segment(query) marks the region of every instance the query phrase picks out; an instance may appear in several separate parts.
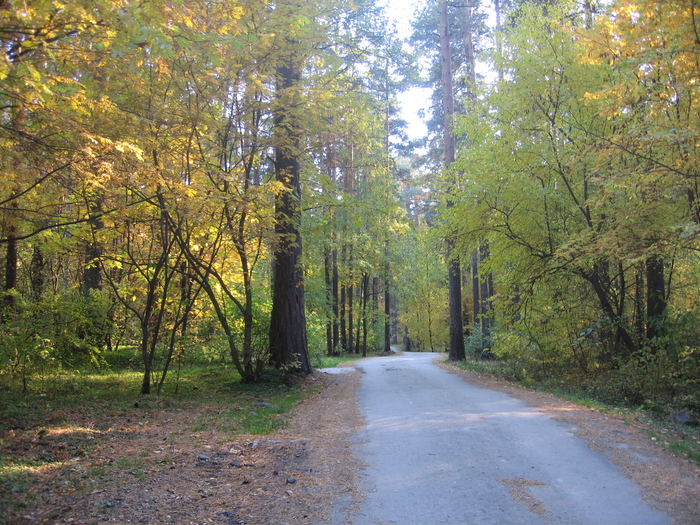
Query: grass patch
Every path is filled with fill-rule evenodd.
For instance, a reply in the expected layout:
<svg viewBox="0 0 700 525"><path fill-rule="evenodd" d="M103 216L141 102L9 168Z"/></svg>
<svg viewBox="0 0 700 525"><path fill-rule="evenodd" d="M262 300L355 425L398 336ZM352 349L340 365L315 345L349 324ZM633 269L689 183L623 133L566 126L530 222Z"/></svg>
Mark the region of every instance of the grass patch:
<svg viewBox="0 0 700 525"><path fill-rule="evenodd" d="M669 443L669 449L676 455L682 457L686 457L693 460L700 466L700 443L698 442L692 443L687 440L677 442Z"/></svg>
<svg viewBox="0 0 700 525"><path fill-rule="evenodd" d="M313 365L316 368L333 368L345 362L356 361L365 358L360 354L345 354L338 356L328 356L324 354L314 356ZM367 357L381 355L378 353L368 353Z"/></svg>

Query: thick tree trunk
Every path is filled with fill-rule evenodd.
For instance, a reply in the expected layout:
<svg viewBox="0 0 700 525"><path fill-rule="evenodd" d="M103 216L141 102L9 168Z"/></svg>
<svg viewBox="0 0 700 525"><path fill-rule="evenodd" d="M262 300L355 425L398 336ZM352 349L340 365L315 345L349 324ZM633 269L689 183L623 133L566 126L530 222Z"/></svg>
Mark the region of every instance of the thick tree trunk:
<svg viewBox="0 0 700 525"><path fill-rule="evenodd" d="M274 252L275 266L273 286L273 302L270 325L270 350L273 363L279 367L295 369L308 374L312 371L309 357L306 328L304 285L300 261L302 253L302 240L299 228L301 220L300 200L301 196L300 165L297 156L301 150L301 139L296 106L302 67L290 56L285 64L278 66L278 106L274 121L274 128L277 141L275 160L276 179L283 187L276 200L276 222L275 229L277 240Z"/></svg>

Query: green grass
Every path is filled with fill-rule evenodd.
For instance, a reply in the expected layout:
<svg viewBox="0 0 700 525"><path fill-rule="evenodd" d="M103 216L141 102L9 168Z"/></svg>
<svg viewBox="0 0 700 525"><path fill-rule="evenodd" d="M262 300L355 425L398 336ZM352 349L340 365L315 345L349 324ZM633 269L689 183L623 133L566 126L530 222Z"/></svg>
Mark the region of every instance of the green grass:
<svg viewBox="0 0 700 525"><path fill-rule="evenodd" d="M696 441L692 443L688 440L684 440L677 442L669 443L669 449L676 455L682 457L686 457L693 460L700 466L700 442Z"/></svg>
<svg viewBox="0 0 700 525"><path fill-rule="evenodd" d="M344 354L340 356L329 356L325 355L315 355L313 361L313 366L316 368L333 368L343 363L363 359L362 354ZM368 356L373 356L378 355L377 353L368 353Z"/></svg>

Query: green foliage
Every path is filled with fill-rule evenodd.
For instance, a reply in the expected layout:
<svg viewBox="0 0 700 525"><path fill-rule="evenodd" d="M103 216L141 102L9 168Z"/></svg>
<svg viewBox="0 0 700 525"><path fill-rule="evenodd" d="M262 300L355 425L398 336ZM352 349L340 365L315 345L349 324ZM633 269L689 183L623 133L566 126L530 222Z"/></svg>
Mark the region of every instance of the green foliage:
<svg viewBox="0 0 700 525"><path fill-rule="evenodd" d="M398 299L401 305L399 320L405 328L414 350L422 350L436 352L444 351L448 347L449 329L449 317L447 309L448 296L445 285L447 272L444 256L437 240L424 230L406 236L407 241L403 248L404 259L408 264L400 266L401 278L396 285Z"/></svg>
<svg viewBox="0 0 700 525"><path fill-rule="evenodd" d="M101 367L103 362L101 353L111 328L108 320L109 302L95 293L89 298L70 296L49 296L36 303L21 301L17 310L1 326L0 354L3 364L2 371L11 380L20 380L25 387L28 381L34 376L41 376L53 373L56 369L77 370L89 367L96 369Z"/></svg>

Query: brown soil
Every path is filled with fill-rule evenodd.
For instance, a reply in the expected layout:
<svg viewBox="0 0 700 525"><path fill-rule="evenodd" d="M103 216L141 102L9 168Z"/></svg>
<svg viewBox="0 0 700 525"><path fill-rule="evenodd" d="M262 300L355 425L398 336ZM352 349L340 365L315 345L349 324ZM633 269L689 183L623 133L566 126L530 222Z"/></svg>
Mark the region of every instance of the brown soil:
<svg viewBox="0 0 700 525"><path fill-rule="evenodd" d="M359 373L340 375L313 374L306 383L312 393L300 403L290 424L280 432L265 436L236 436L216 430L192 432L193 422L201 420L201 412L178 407L177 413L167 408L150 414L148 420L132 417L107 418L96 414L80 427L80 421L71 422L71 432L55 429L39 435L34 431L17 431L3 437L3 454L25 459L33 456L59 462L61 467L34 471L29 495L20 486L17 493L27 502L24 509L0 509L0 523L19 525L39 523L86 525L103 523L184 524L239 524L346 523L345 515L361 497L357 482L360 466L353 456L349 439L362 422L354 399ZM328 504L336 500L343 503L336 506Z"/></svg>
<svg viewBox="0 0 700 525"><path fill-rule="evenodd" d="M191 432L192 423L202 415L179 406L177 412L165 408L149 415L149 419L95 416L77 431L75 421L70 433L56 429L42 435L20 431L4 438L3 453L48 458L62 462L61 468L36 470L24 510L0 509L0 520L10 524L51 523L96 524L100 523L189 524L350 524L352 512L362 500L359 473L362 467L353 454L351 438L362 424L355 397L359 372L337 375L313 374L306 382L313 393L300 403L290 424L282 431L266 436L236 436L217 430ZM449 370L480 386L495 389L526 401L530 406L577 427L578 433L594 449L606 455L639 485L650 504L674 517L675 525L697 525L700 514L700 467L672 455L659 443L651 440L641 424L571 403L548 394L532 391L472 372ZM517 498L529 480L501 480Z"/></svg>

